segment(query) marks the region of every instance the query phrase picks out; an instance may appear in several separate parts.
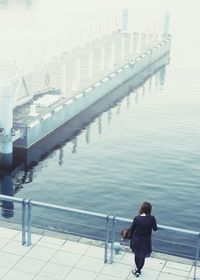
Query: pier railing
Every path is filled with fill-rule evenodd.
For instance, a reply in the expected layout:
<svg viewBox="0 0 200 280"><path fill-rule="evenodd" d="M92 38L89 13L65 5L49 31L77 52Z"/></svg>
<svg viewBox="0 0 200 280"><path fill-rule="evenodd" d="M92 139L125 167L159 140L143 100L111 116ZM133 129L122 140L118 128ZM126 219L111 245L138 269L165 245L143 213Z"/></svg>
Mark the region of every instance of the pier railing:
<svg viewBox="0 0 200 280"><path fill-rule="evenodd" d="M2 215L5 217L13 217L9 213L13 212L14 207L10 205L16 204L17 208L16 212L20 213L19 217L19 221L21 225L22 239L22 245L31 246L31 241L32 225L40 227L43 219L48 217L48 226L53 220L60 224L66 222L62 216L62 219L56 218L53 214L49 216L44 216L44 210L40 213L42 209L46 209L53 211L52 213L58 212L63 212L66 218L69 219L67 230L60 231L67 233L95 239L103 241L105 245L104 256L104 262L112 263L114 258L115 241L116 242L124 243L120 238L120 231L125 227L129 227L133 223L131 219L119 217L108 214L104 214L56 205L32 200L24 198L18 198L4 195L0 195L0 199L2 202ZM153 250L166 253L171 253L166 249L171 245L177 245L180 250L176 252L176 255L182 257L189 257L194 259L194 279L196 279L196 271L200 254L200 232L163 225L158 225L159 233L161 233L161 237L157 239L153 238L155 244L159 246ZM183 235L188 235L194 239L192 244L186 244L184 240L180 237ZM194 254L188 255L180 251L181 246L187 246ZM162 237L162 232L166 233L169 232L173 233L172 238L170 241L169 233L166 238ZM165 248L159 248L161 242L166 244ZM36 224L33 218L33 214L35 214L37 223ZM87 221L85 225L83 217L87 217ZM34 211L39 209L39 215ZM83 227L89 228L84 232ZM54 228L49 225L48 229ZM76 221L77 217L79 218L78 222ZM96 234L97 232L101 232L101 234ZM88 218L91 223L88 223ZM60 215L57 214L56 217Z"/></svg>

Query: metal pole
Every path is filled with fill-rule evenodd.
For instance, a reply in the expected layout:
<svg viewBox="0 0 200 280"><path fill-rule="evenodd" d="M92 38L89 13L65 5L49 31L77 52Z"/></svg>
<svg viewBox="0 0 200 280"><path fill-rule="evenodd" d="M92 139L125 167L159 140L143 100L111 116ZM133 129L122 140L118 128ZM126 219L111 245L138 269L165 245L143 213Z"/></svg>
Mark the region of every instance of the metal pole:
<svg viewBox="0 0 200 280"><path fill-rule="evenodd" d="M106 231L105 244L104 259L104 263L106 263L108 259L108 249L109 235L109 217L111 216L107 215L106 220Z"/></svg>
<svg viewBox="0 0 200 280"><path fill-rule="evenodd" d="M31 200L28 200L28 207L27 222L27 235L28 233L27 240L27 246L30 246L31 244Z"/></svg>
<svg viewBox="0 0 200 280"><path fill-rule="evenodd" d="M199 257L200 245L200 234L199 232L198 237L197 248L195 261L194 268L194 280L196 280L196 270Z"/></svg>
<svg viewBox="0 0 200 280"><path fill-rule="evenodd" d="M110 263L114 262L113 261L113 250L115 238L115 228L116 220L114 215L112 222L112 237L111 252Z"/></svg>
<svg viewBox="0 0 200 280"><path fill-rule="evenodd" d="M22 204L22 244L23 246L26 242L26 206L27 200L25 199L23 199Z"/></svg>

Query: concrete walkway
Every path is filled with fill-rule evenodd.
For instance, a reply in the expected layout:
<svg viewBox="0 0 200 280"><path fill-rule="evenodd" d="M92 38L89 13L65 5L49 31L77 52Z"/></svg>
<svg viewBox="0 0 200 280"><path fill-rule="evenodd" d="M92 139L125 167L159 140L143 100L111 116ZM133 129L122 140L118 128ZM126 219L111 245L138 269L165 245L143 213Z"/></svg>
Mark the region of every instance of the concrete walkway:
<svg viewBox="0 0 200 280"><path fill-rule="evenodd" d="M38 280L58 279L67 280L126 280L136 279L131 271L132 267L132 262L133 256L129 253L124 253L116 255L112 264L104 264L103 260L104 252L104 248L92 245L94 242L82 238L83 243L65 239L46 236L39 234L32 234L32 244L29 248L21 245L21 232L16 230L0 227L0 279L7 280L27 280L31 279ZM145 280L185 280L193 279L194 268L190 262L177 262L170 260L163 259L156 257L146 259L145 267L139 278ZM197 267L197 279L200 279L200 267Z"/></svg>

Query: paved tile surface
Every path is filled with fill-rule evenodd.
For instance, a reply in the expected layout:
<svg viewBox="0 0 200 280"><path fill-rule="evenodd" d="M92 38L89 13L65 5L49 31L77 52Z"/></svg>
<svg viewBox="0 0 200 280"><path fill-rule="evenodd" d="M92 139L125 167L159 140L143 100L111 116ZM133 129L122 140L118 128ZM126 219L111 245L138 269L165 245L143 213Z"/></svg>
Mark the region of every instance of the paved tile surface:
<svg viewBox="0 0 200 280"><path fill-rule="evenodd" d="M104 264L103 260L104 256L104 248L93 245L90 241L88 244L36 234L32 234L32 245L28 247L21 245L21 232L11 229L0 227L0 280L12 280L16 279L23 280L97 280L132 280L136 278L131 272L133 265L133 254L123 252L119 255L114 255L114 262L111 264ZM192 280L194 276L194 267L186 262L180 260L176 262L162 258L162 259L153 257L146 260L142 273L139 278L145 280ZM196 280L200 280L200 267L196 268Z"/></svg>

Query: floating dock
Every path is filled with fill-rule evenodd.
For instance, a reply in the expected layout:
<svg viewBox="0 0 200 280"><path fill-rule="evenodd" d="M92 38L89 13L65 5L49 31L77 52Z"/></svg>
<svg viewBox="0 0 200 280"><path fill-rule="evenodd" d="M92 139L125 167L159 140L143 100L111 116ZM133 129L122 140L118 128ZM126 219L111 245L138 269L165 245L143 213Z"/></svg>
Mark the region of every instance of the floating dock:
<svg viewBox="0 0 200 280"><path fill-rule="evenodd" d="M165 63L161 63L161 66L165 64L169 61L169 57L171 41L171 35L164 35L160 36L151 34L132 32L125 30L119 30L109 35L96 39L82 47L78 47L73 49L69 52L62 53L59 57L54 57L51 61L34 66L32 72L23 74L19 77L11 79L0 88L0 160L6 165L11 165L13 148L28 149L52 133L61 126L79 116L89 108L107 96L115 89L122 85L134 77L142 73L147 76L146 70L150 67L152 67L151 71L156 71L159 67L159 61L164 59ZM11 68L12 75L14 71L13 64Z"/></svg>

